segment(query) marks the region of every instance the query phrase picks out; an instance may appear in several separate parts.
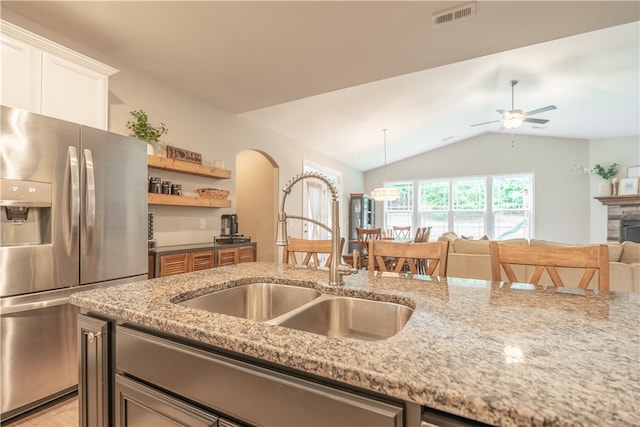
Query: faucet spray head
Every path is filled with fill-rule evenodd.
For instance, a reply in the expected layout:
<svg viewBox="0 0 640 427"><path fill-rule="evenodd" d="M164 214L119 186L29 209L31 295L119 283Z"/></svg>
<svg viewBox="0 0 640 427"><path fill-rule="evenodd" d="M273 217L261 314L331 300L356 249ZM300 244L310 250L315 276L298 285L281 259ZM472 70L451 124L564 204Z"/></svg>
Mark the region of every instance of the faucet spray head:
<svg viewBox="0 0 640 427"><path fill-rule="evenodd" d="M282 211L278 213L278 218L276 232L276 240L275 244L278 246L286 246L288 243L287 223L287 218L286 213Z"/></svg>

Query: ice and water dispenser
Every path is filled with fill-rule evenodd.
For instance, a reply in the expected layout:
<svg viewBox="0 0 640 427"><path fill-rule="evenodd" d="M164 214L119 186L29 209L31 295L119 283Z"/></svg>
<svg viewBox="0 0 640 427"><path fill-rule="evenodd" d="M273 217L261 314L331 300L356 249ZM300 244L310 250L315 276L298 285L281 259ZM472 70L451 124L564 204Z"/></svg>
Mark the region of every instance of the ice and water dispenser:
<svg viewBox="0 0 640 427"><path fill-rule="evenodd" d="M22 180L0 179L0 246L36 245L52 243L51 229L52 183Z"/></svg>

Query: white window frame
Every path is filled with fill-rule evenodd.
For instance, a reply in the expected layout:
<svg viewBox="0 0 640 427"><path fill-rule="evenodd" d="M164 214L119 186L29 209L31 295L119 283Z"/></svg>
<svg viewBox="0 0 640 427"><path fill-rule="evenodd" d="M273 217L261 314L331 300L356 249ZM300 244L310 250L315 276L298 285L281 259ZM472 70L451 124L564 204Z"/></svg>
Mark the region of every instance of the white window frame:
<svg viewBox="0 0 640 427"><path fill-rule="evenodd" d="M484 180L485 186L484 231L480 236L471 236L476 239L485 235L492 239L498 237L493 235L493 231L495 227L495 217L498 212L504 212L504 210L494 211L493 190L494 180L507 177L527 177L529 180L529 186L528 209L526 209L528 220L528 236L524 237L530 240L535 237L535 204L535 175L532 171L519 173L500 174L481 176L467 176L413 180L406 180L388 183L389 186L402 185L409 183L413 183L413 208L411 214L411 226L414 231L420 224L420 212L419 208L420 194L420 185L427 182L434 182L447 183L449 190L449 208L446 212L448 217L448 222L447 230L454 230L454 215L453 204L452 187L454 182L468 180ZM386 228L389 223L388 214L395 211L389 209L389 202L384 202L384 221L383 228ZM439 237L438 233L431 233L430 240L435 241ZM504 238L514 238L506 236Z"/></svg>

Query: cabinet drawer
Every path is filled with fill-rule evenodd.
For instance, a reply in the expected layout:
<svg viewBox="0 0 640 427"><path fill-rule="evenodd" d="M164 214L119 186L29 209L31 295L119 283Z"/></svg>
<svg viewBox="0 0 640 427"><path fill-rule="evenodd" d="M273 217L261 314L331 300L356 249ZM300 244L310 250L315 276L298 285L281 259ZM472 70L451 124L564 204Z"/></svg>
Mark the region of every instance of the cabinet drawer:
<svg viewBox="0 0 640 427"><path fill-rule="evenodd" d="M217 252L218 260L217 267L237 264L237 259L238 251L234 247L229 249L219 249Z"/></svg>
<svg viewBox="0 0 640 427"><path fill-rule="evenodd" d="M182 426L205 427L213 427L218 425L218 417L185 402L181 401L154 389L120 375L116 375L115 394L116 398L116 427Z"/></svg>
<svg viewBox="0 0 640 427"><path fill-rule="evenodd" d="M265 426L350 427L362 426L403 427L404 411L403 405L387 402L339 389L200 349L143 332L117 326L116 365L117 371L170 391L183 399L196 402L214 411L253 425ZM141 355L153 355L153 357L141 357Z"/></svg>
<svg viewBox="0 0 640 427"><path fill-rule="evenodd" d="M208 251L204 251L196 252L191 253L191 271L195 271L207 269L214 267L214 255L212 250Z"/></svg>
<svg viewBox="0 0 640 427"><path fill-rule="evenodd" d="M189 271L189 253L178 253L180 254L162 255L160 258L160 276L165 276L177 274L185 273Z"/></svg>
<svg viewBox="0 0 640 427"><path fill-rule="evenodd" d="M243 248L238 248L238 263L251 262L255 261L254 260L254 248L252 247L245 247Z"/></svg>

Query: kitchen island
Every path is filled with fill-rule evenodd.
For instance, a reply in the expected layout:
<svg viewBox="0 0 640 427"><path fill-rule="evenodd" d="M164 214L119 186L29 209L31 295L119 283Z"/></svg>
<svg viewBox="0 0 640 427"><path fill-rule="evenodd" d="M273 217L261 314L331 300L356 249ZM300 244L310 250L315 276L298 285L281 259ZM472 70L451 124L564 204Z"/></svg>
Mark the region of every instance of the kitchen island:
<svg viewBox="0 0 640 427"><path fill-rule="evenodd" d="M640 424L640 294L613 293L599 295L589 291L537 287L518 284L511 285L453 278L437 280L425 276L407 277L373 275L365 271L345 278L345 287L328 287L328 271L304 269L268 263L248 263L73 294L70 299L86 315L107 319L119 325L129 325L222 352L227 356L253 361L335 385L387 397L393 402L405 402L408 408L429 408L491 425L562 426L630 426ZM390 338L374 341L340 339L187 307L176 303L232 286L263 281L317 288L323 292L400 303L416 310L401 331ZM418 426L414 412L405 414L402 426ZM234 384L222 384L224 388L232 389Z"/></svg>

